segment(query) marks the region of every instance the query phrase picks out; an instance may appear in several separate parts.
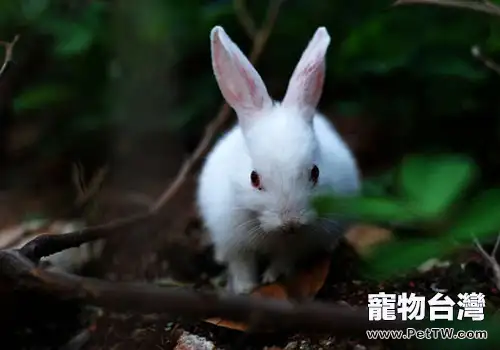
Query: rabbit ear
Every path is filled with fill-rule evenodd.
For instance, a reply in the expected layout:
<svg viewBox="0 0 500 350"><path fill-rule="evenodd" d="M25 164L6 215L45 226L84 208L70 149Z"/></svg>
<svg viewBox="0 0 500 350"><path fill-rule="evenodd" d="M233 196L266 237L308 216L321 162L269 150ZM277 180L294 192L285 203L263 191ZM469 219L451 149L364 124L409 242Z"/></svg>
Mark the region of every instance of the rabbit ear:
<svg viewBox="0 0 500 350"><path fill-rule="evenodd" d="M211 41L212 63L215 76L222 94L227 102L237 113L239 120L253 118L255 113L270 107L273 104L262 79L250 62L233 41L232 41L221 26L215 26L210 33Z"/></svg>
<svg viewBox="0 0 500 350"><path fill-rule="evenodd" d="M302 108L316 108L322 93L325 74L325 55L330 42L330 37L325 27L319 27L304 52L292 75L284 98L282 102L283 106L292 106Z"/></svg>

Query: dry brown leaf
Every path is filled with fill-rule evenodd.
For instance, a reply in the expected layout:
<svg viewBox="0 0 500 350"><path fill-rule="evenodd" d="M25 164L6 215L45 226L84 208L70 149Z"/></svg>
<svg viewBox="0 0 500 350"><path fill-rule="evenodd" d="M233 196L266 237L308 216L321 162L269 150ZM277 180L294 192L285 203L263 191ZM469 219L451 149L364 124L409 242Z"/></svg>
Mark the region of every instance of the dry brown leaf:
<svg viewBox="0 0 500 350"><path fill-rule="evenodd" d="M244 323L240 323L221 319L222 318L209 318L204 321L215 325L221 327L232 329L234 330L245 331L248 329L248 325Z"/></svg>
<svg viewBox="0 0 500 350"><path fill-rule="evenodd" d="M356 225L349 229L345 236L347 242L361 255L365 255L369 252L372 247L381 243L389 241L393 236L392 232L389 230L375 226L369 225Z"/></svg>
<svg viewBox="0 0 500 350"><path fill-rule="evenodd" d="M269 284L260 286L255 289L251 294L252 296L256 296L269 298L283 300L287 300L288 298L288 294L285 287L280 283L272 283L274 284Z"/></svg>
<svg viewBox="0 0 500 350"><path fill-rule="evenodd" d="M312 267L301 271L287 282L287 291L289 296L298 299L302 299L313 298L323 286L329 272L331 259L330 256L326 256L313 265Z"/></svg>

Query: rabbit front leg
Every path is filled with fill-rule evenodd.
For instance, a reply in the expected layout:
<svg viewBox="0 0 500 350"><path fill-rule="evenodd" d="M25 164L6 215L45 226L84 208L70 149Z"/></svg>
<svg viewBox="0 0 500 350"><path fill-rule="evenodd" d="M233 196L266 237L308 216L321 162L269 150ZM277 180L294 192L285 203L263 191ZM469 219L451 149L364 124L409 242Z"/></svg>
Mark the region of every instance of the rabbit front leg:
<svg viewBox="0 0 500 350"><path fill-rule="evenodd" d="M257 266L255 254L248 252L243 252L232 257L228 262L228 270L231 283L227 283L234 293L239 294L245 294L250 292L258 285Z"/></svg>

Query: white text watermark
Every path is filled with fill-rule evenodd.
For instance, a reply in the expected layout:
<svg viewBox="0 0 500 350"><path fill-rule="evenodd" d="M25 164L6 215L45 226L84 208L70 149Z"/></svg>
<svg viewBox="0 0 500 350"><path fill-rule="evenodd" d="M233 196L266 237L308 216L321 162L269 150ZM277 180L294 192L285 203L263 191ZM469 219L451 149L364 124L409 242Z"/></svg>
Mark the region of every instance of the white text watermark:
<svg viewBox="0 0 500 350"><path fill-rule="evenodd" d="M449 340L458 339L466 340L488 339L488 332L485 330L456 330L453 328L430 328L422 329L408 328L404 330L367 330L366 333L367 338L371 340L383 340L385 339L402 340L416 339L421 340L444 339L451 339Z"/></svg>

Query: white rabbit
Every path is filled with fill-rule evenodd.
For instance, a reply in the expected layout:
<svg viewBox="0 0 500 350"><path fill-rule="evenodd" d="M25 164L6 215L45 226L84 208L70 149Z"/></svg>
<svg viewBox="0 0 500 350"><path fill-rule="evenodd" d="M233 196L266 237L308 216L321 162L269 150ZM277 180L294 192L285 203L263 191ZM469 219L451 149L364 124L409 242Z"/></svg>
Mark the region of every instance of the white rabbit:
<svg viewBox="0 0 500 350"><path fill-rule="evenodd" d="M351 152L334 128L316 109L322 92L325 73L325 55L330 42L329 34L324 27L318 28L295 69L282 102L273 101L269 95L262 79L246 57L219 25L211 30L211 46L213 70L223 97L236 112L239 123L220 139L206 159L199 178L197 193L197 204L215 250L215 258L218 262L227 264L232 290L237 293L249 293L258 283L256 256L266 254L272 261L263 276L263 283L274 282L280 275L289 273L297 260L317 249L332 247L339 237L339 225L335 224L332 231L326 229L326 222L318 219L309 204L312 194L324 189L346 195L356 195L360 188L360 177L356 161Z"/></svg>

